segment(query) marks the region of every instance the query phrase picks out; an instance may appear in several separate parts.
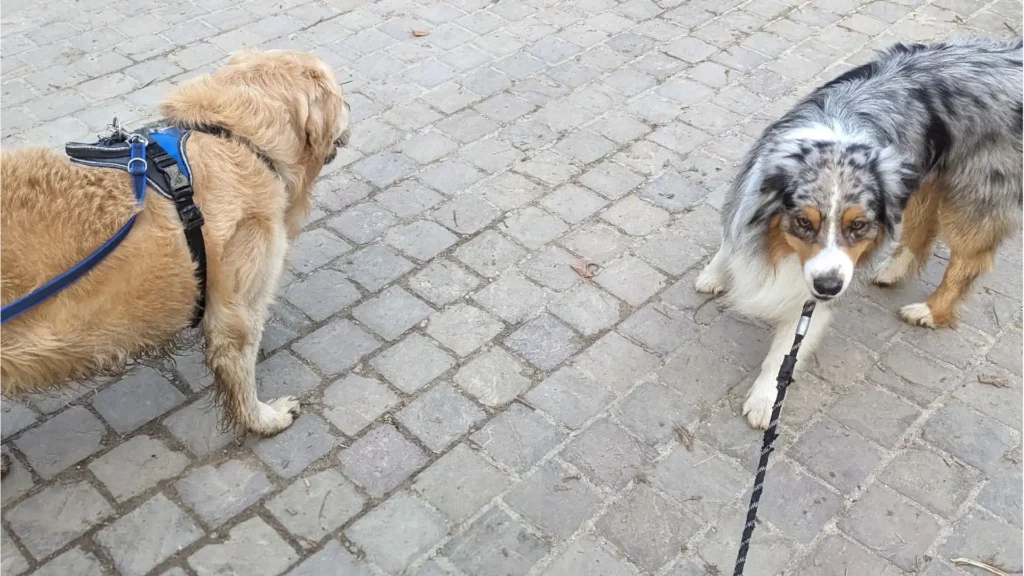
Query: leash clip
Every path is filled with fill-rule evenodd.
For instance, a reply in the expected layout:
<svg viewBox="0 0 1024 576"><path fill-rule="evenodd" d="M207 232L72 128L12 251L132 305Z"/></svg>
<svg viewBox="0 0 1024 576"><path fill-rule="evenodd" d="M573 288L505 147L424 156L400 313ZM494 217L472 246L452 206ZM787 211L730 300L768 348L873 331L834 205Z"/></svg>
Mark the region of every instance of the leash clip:
<svg viewBox="0 0 1024 576"><path fill-rule="evenodd" d="M134 176L141 176L146 174L148 169L148 164L145 158L132 157L127 164L128 172Z"/></svg>

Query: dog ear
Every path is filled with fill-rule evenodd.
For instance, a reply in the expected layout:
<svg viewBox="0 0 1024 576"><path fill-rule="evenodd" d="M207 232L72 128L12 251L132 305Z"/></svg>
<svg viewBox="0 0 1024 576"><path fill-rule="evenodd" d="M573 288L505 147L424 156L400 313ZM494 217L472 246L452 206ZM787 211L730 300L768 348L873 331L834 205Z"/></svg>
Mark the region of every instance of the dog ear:
<svg viewBox="0 0 1024 576"><path fill-rule="evenodd" d="M305 118L304 127L307 145L313 152L326 154L335 138L334 132L341 103L341 93L333 78L316 66L306 69L304 81L307 85L304 104L305 112Z"/></svg>
<svg viewBox="0 0 1024 576"><path fill-rule="evenodd" d="M781 211L785 205L791 180L789 175L782 166L774 165L771 170L762 176L759 188L757 207L748 223L752 225L764 224Z"/></svg>

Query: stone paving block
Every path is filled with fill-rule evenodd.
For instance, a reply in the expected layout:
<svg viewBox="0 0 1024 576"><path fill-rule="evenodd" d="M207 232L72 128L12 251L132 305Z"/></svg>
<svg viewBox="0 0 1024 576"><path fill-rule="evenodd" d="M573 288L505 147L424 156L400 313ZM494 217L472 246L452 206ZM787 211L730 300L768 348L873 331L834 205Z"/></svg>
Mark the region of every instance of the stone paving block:
<svg viewBox="0 0 1024 576"><path fill-rule="evenodd" d="M414 180L407 180L397 185L391 187L374 197L374 201L384 207L399 218L410 218L416 216L443 201L443 197L422 184Z"/></svg>
<svg viewBox="0 0 1024 576"><path fill-rule="evenodd" d="M610 389L619 393L625 393L645 375L658 365L658 359L616 333L610 332L598 340L582 353L574 363L575 367Z"/></svg>
<svg viewBox="0 0 1024 576"><path fill-rule="evenodd" d="M352 313L354 317L386 340L393 341L400 337L405 331L429 316L432 311L429 307L403 289L397 286L392 286L373 299L367 301L354 309Z"/></svg>
<svg viewBox="0 0 1024 576"><path fill-rule="evenodd" d="M697 546L697 558L705 563L705 566L716 566L728 570L735 562L740 539L746 520L747 508L745 502L742 507L734 506L725 511L716 525L712 526L707 535ZM760 526L753 536L745 567L745 574L767 576L779 574L797 553L796 545L790 540L776 531L769 532L766 526Z"/></svg>
<svg viewBox="0 0 1024 576"><path fill-rule="evenodd" d="M552 460L544 464L527 479L503 497L504 501L514 510L539 527L561 538L569 538L583 522L595 514L601 502L598 492L576 477L566 469Z"/></svg>
<svg viewBox="0 0 1024 576"><path fill-rule="evenodd" d="M436 124L437 128L461 143L466 144L477 140L499 129L499 124L487 118L473 110L463 110ZM431 182L424 180L430 186L444 193L451 195L480 178L482 174L466 164L450 161L444 165L435 166L430 175ZM471 104L476 98L463 104Z"/></svg>
<svg viewBox="0 0 1024 576"><path fill-rule="evenodd" d="M643 189L640 195L650 201L673 213L680 213L708 194L709 191L690 179L683 176L671 170L664 173L653 180Z"/></svg>
<svg viewBox="0 0 1024 576"><path fill-rule="evenodd" d="M482 233L472 240L459 247L455 252L455 257L478 273L486 277L494 277L526 255L524 250L497 232L489 230Z"/></svg>
<svg viewBox="0 0 1024 576"><path fill-rule="evenodd" d="M404 392L411 394L445 372L455 364L454 359L438 347L429 339L414 332L394 346L385 351L372 360L371 364L390 382Z"/></svg>
<svg viewBox="0 0 1024 576"><path fill-rule="evenodd" d="M44 558L72 541L102 521L114 515L114 511L101 494L87 482L52 485L5 511L5 520L25 548L37 559Z"/></svg>
<svg viewBox="0 0 1024 576"><path fill-rule="evenodd" d="M361 295L354 285L345 279L345 275L335 270L327 269L321 269L311 275L288 286L284 291L284 298L299 309L314 321L323 321L361 298Z"/></svg>
<svg viewBox="0 0 1024 576"><path fill-rule="evenodd" d="M614 151L616 147L615 143L596 133L586 130L578 130L561 141L554 149L567 158L572 158L583 164L589 164L600 159Z"/></svg>
<svg viewBox="0 0 1024 576"><path fill-rule="evenodd" d="M163 421L163 425L171 434L197 457L202 458L225 447L238 437L239 432L227 429L223 425L224 420L223 409L213 405L211 396L204 396L194 401L189 405L179 410Z"/></svg>
<svg viewBox="0 0 1024 576"><path fill-rule="evenodd" d="M998 470L990 474L990 478L977 497L977 503L984 507L993 514L1018 527L1022 526L1022 509L1022 492L1016 488L1022 485L1022 472L1010 456L1005 454Z"/></svg>
<svg viewBox="0 0 1024 576"><path fill-rule="evenodd" d="M880 461L882 457L880 451L859 434L831 419L826 417L815 424L803 434L790 451L790 456L810 471L845 493L850 493L859 488L861 483Z"/></svg>
<svg viewBox="0 0 1024 576"><path fill-rule="evenodd" d="M922 436L925 440L959 458L971 465L986 471L991 470L998 460L1014 443L1012 430L1000 424L973 412L958 403L951 403L945 405L932 415L922 430Z"/></svg>
<svg viewBox="0 0 1024 576"><path fill-rule="evenodd" d="M100 561L93 553L84 551L77 547L71 549L45 564L32 574L40 576L65 576L71 574L78 576L105 576L104 568Z"/></svg>
<svg viewBox="0 0 1024 576"><path fill-rule="evenodd" d="M211 528L216 528L238 514L274 489L274 485L264 472L256 470L252 465L239 460L230 460L218 466L208 465L195 469L187 476L178 481L174 485L183 502L187 505Z"/></svg>
<svg viewBox="0 0 1024 576"><path fill-rule="evenodd" d="M396 222L395 217L380 205L373 202L366 202L352 207L330 220L327 225L349 240L358 244L364 244L376 238Z"/></svg>
<svg viewBox="0 0 1024 576"><path fill-rule="evenodd" d="M970 492L983 479L980 473L948 457L920 446L913 446L904 453L897 456L884 470L879 476L880 480L902 494L918 502L941 516L948 518L955 514Z"/></svg>
<svg viewBox="0 0 1024 576"><path fill-rule="evenodd" d="M603 409L614 400L614 394L575 368L565 367L554 373L526 395L526 399L534 406L543 410L570 428L578 428Z"/></svg>
<svg viewBox="0 0 1024 576"><path fill-rule="evenodd" d="M376 339L348 320L343 319L333 321L298 341L293 346L295 352L327 374L338 374L351 368L364 356L376 350L380 345Z"/></svg>
<svg viewBox="0 0 1024 576"><path fill-rule="evenodd" d="M325 390L323 395L324 417L347 435L353 436L375 420L386 411L399 402L398 397L378 381L353 374L349 375L334 383Z"/></svg>
<svg viewBox="0 0 1024 576"><path fill-rule="evenodd" d="M1008 573L1014 573L1022 571L1022 548L1019 536L1020 529L1003 524L990 515L978 510L972 510L957 523L952 534L939 546L938 550L942 557L951 558L955 557L984 558L984 562L997 566Z"/></svg>
<svg viewBox="0 0 1024 576"><path fill-rule="evenodd" d="M294 356L285 351L281 351L271 356L257 365L256 372L257 389L266 401L285 396L303 396L309 391L319 385L320 379L317 375Z"/></svg>
<svg viewBox="0 0 1024 576"><path fill-rule="evenodd" d="M876 388L864 385L853 388L836 402L829 411L831 417L855 430L861 434L889 448L893 447L906 430L920 416L920 411L911 405Z"/></svg>
<svg viewBox="0 0 1024 576"><path fill-rule="evenodd" d="M851 382L858 374L863 374L871 364L872 360L867 350L863 347L842 338L834 333L826 334L814 355L815 362L807 367L807 370L826 380L841 383Z"/></svg>
<svg viewBox="0 0 1024 576"><path fill-rule="evenodd" d="M694 445L691 439L690 444L680 443L667 458L659 463L651 476L652 482L676 500L688 514L706 521L711 521L718 516L722 509L732 503L739 490L749 482L749 473L738 469L721 456L698 445Z"/></svg>
<svg viewBox="0 0 1024 576"><path fill-rule="evenodd" d="M562 187L545 198L541 203L545 209L572 224L581 222L606 205L607 201L595 194L579 186L570 184Z"/></svg>
<svg viewBox="0 0 1024 576"><path fill-rule="evenodd" d="M523 473L564 439L566 435L530 409L516 402L469 438L478 445L494 459L519 473Z"/></svg>
<svg viewBox="0 0 1024 576"><path fill-rule="evenodd" d="M461 194L438 208L432 213L432 217L440 223L453 231L462 234L473 234L486 226L500 215L499 211L474 194Z"/></svg>
<svg viewBox="0 0 1024 576"><path fill-rule="evenodd" d="M556 246L547 246L539 251L537 255L530 259L523 267L524 274L546 287L560 291L571 287L580 282L581 276L572 268L572 264L576 262L577 258L564 250Z"/></svg>
<svg viewBox="0 0 1024 576"><path fill-rule="evenodd" d="M632 257L626 256L611 263L595 277L595 281L614 295L634 306L639 306L661 289L665 284L664 276L640 260Z"/></svg>
<svg viewBox="0 0 1024 576"><path fill-rule="evenodd" d="M773 495L761 501L759 515L780 530L802 543L809 543L840 508L840 497L826 489L824 485L799 471L787 462L782 461L775 464L768 471L763 493ZM749 502L750 489L740 498L740 502Z"/></svg>
<svg viewBox="0 0 1024 576"><path fill-rule="evenodd" d="M998 365L1019 375L1022 373L1021 360L1018 356L1017 352L1022 348L1022 337L1020 331L1009 331L1002 336L989 351L987 355L987 359Z"/></svg>
<svg viewBox="0 0 1024 576"><path fill-rule="evenodd" d="M17 548L5 530L0 539L0 543L4 550L3 556L0 560L0 569L5 575L16 576L26 572L29 566L28 562Z"/></svg>
<svg viewBox="0 0 1024 576"><path fill-rule="evenodd" d="M358 559L335 540L330 540L321 550L300 563L287 574L291 576L332 576L340 573L353 576L371 576L372 572L362 561Z"/></svg>
<svg viewBox="0 0 1024 576"><path fill-rule="evenodd" d="M24 454L30 466L44 479L52 477L71 466L99 451L107 431L103 424L84 407L78 406L68 409L33 429L24 433L14 441L15 446Z"/></svg>
<svg viewBox="0 0 1024 576"><path fill-rule="evenodd" d="M329 212L339 212L367 197L373 188L365 182L357 179L346 172L340 172L321 180L314 185L314 195L317 204Z"/></svg>
<svg viewBox="0 0 1024 576"><path fill-rule="evenodd" d="M351 247L345 242L325 230L314 230L301 235L296 239L291 251L291 268L302 274L307 274L336 258L350 251Z"/></svg>
<svg viewBox="0 0 1024 576"><path fill-rule="evenodd" d="M539 369L546 371L552 370L582 347L581 339L567 326L550 314L544 313L523 325L504 340L505 344Z"/></svg>
<svg viewBox="0 0 1024 576"><path fill-rule="evenodd" d="M468 304L461 303L435 314L431 319L426 329L427 333L439 342L452 350L461 357L466 356L485 344L503 330L504 326L501 321L493 317L489 314Z"/></svg>
<svg viewBox="0 0 1024 576"><path fill-rule="evenodd" d="M13 502L33 488L34 484L32 475L28 468L17 458L11 457L8 472L3 478L0 487L0 500L3 506L8 506L10 502Z"/></svg>
<svg viewBox="0 0 1024 576"><path fill-rule="evenodd" d="M668 221L670 214L635 197L631 196L616 204L601 214L601 218L632 236L644 236L652 232Z"/></svg>
<svg viewBox="0 0 1024 576"><path fill-rule="evenodd" d="M628 558L641 567L652 572L656 571L681 551L685 541L699 529L699 524L647 485L639 484L621 499L612 505L596 525L597 531L624 552Z"/></svg>
<svg viewBox="0 0 1024 576"><path fill-rule="evenodd" d="M294 477L328 452L337 444L336 438L330 434L328 425L315 414L306 414L285 430L271 438L253 439L250 443L254 453L270 468L280 476L287 478Z"/></svg>
<svg viewBox="0 0 1024 576"><path fill-rule="evenodd" d="M687 316L661 303L652 303L640 309L620 324L619 330L622 334L635 340L657 353L664 355L672 352L685 342L692 338L697 329L697 325Z"/></svg>
<svg viewBox="0 0 1024 576"><path fill-rule="evenodd" d="M523 159L525 155L510 143L498 136L482 139L461 149L459 153L461 157L467 160L478 168L490 173L498 172ZM515 177L516 175L509 173L505 173L505 177Z"/></svg>
<svg viewBox="0 0 1024 576"><path fill-rule="evenodd" d="M413 262L401 257L393 250L385 246L373 245L363 249L342 259L336 267L349 278L368 290L375 292L391 283L410 271L414 268Z"/></svg>
<svg viewBox="0 0 1024 576"><path fill-rule="evenodd" d="M466 531L456 536L442 548L442 553L457 567L465 573L483 576L522 576L550 551L550 546L543 540L526 530L522 525L498 507L494 507L472 523Z"/></svg>
<svg viewBox="0 0 1024 576"><path fill-rule="evenodd" d="M590 284L582 284L551 305L551 312L575 328L585 336L593 336L611 327L618 322L620 315L620 305L619 301Z"/></svg>
<svg viewBox="0 0 1024 576"><path fill-rule="evenodd" d="M109 451L89 464L89 469L118 502L123 502L139 494L165 480L178 476L189 465L189 458L182 453L168 449L164 442L145 435L141 435L133 438ZM130 469L132 474L124 474Z"/></svg>
<svg viewBox="0 0 1024 576"><path fill-rule="evenodd" d="M371 496L380 497L394 489L427 463L427 456L416 446L399 433L397 429L389 425L382 425L369 432L340 453L338 457L344 474L364 488Z"/></svg>
<svg viewBox="0 0 1024 576"><path fill-rule="evenodd" d="M400 250L407 255L419 261L428 261L457 242L458 238L440 226L434 223L420 220L407 225L395 227L388 231L384 239L388 244Z"/></svg>
<svg viewBox="0 0 1024 576"><path fill-rule="evenodd" d="M614 228L606 224L597 222L585 225L560 239L561 244L581 256L601 265L617 257L626 247L628 239Z"/></svg>
<svg viewBox="0 0 1024 576"><path fill-rule="evenodd" d="M548 566L547 570L543 572L544 576L573 576L577 574L592 574L604 576L633 576L638 573L629 563L608 552L594 539L590 537L585 537L577 540L565 550Z"/></svg>
<svg viewBox="0 0 1024 576"><path fill-rule="evenodd" d="M876 485L868 489L838 522L837 527L904 570L912 570L917 566L919 556L924 555L940 532L940 524L929 514L901 501L896 493L882 486Z"/></svg>
<svg viewBox="0 0 1024 576"><path fill-rule="evenodd" d="M293 340L303 332L311 323L309 319L305 317L301 311L286 303L279 300L271 306L269 317L265 325L260 350L268 353L279 349ZM208 382L201 379L198 383L188 374L181 374L194 390L199 385L204 388L213 382L212 373L207 372Z"/></svg>
<svg viewBox="0 0 1024 576"><path fill-rule="evenodd" d="M202 537L205 533L181 509L161 494L158 494L97 533L95 539L111 557L120 574L127 576L143 576L163 561Z"/></svg>
<svg viewBox="0 0 1024 576"><path fill-rule="evenodd" d="M374 185L382 188L390 185L414 172L416 168L416 163L405 156L394 152L383 152L368 157L357 162L352 170L361 177Z"/></svg>
<svg viewBox="0 0 1024 576"><path fill-rule="evenodd" d="M441 306L448 304L460 298L468 292L479 286L480 280L457 264L449 260L439 259L433 261L409 280L410 288L423 298L436 305Z"/></svg>
<svg viewBox="0 0 1024 576"><path fill-rule="evenodd" d="M37 416L31 409L24 405L14 401L5 399L0 406L0 427L2 427L0 434L5 440L24 429L34 424L37 420Z"/></svg>
<svg viewBox="0 0 1024 576"><path fill-rule="evenodd" d="M833 534L825 537L804 561L801 566L805 573L821 574L823 576L845 576L851 573L858 574L877 574L881 576L897 576L903 572L881 558L867 551L840 535Z"/></svg>
<svg viewBox="0 0 1024 576"><path fill-rule="evenodd" d="M280 574L298 559L298 555L290 545L258 516L247 520L230 529L224 542L209 544L192 554L188 559L189 566L200 576L212 576L222 574L246 574L254 576L271 576Z"/></svg>
<svg viewBox="0 0 1024 576"><path fill-rule="evenodd" d="M527 371L524 366L501 348L495 347L478 356L461 368L454 378L455 383L486 406L495 407L508 402L528 388L532 382L523 374Z"/></svg>
<svg viewBox="0 0 1024 576"><path fill-rule="evenodd" d="M539 209L531 206L510 215L504 222L502 226L503 230L526 247L532 250L536 250L568 229L567 225L558 218Z"/></svg>
<svg viewBox="0 0 1024 576"><path fill-rule="evenodd" d="M452 443L476 424L484 419L486 415L481 409L458 393L454 388L447 384L439 384L416 399L396 414L396 419L425 445L434 452L441 453Z"/></svg>
<svg viewBox="0 0 1024 576"><path fill-rule="evenodd" d="M510 323L518 323L533 315L533 313L543 307L551 298L550 292L535 285L518 274L513 273L503 276L477 292L471 297L475 302L490 312Z"/></svg>
<svg viewBox="0 0 1024 576"><path fill-rule="evenodd" d="M268 511L294 536L316 543L344 524L361 511L365 503L365 498L358 493L354 486L335 470L326 470L304 478L297 479L291 485L265 504Z"/></svg>
<svg viewBox="0 0 1024 576"><path fill-rule="evenodd" d="M509 483L509 479L479 455L464 444L459 444L420 474L413 483L412 489L445 514L454 523L461 523L474 514L495 496L502 492Z"/></svg>
<svg viewBox="0 0 1024 576"><path fill-rule="evenodd" d="M657 456L655 451L632 438L624 429L608 419L602 419L597 421L571 442L562 453L562 458L584 472L589 479L596 484L617 490L623 488L631 480L644 471Z"/></svg>
<svg viewBox="0 0 1024 576"><path fill-rule="evenodd" d="M398 572L405 568L412 560L438 542L446 534L446 527L443 519L433 510L413 497L407 492L399 492L358 520L345 531L346 536L363 549L374 563L391 572Z"/></svg>
<svg viewBox="0 0 1024 576"><path fill-rule="evenodd" d="M115 431L125 434L133 430L184 402L185 397L158 372L150 368L143 366L134 370L117 383L103 390L94 397L92 404Z"/></svg>

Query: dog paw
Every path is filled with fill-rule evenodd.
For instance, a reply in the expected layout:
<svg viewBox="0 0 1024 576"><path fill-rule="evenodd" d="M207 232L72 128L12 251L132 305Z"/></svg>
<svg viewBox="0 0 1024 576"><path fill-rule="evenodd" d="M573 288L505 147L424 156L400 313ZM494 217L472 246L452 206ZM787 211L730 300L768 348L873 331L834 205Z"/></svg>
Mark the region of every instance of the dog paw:
<svg viewBox="0 0 1024 576"><path fill-rule="evenodd" d="M902 307L900 311L900 315L903 320L909 324L934 328L936 324L930 309L927 303L914 303Z"/></svg>
<svg viewBox="0 0 1024 576"><path fill-rule="evenodd" d="M295 397L287 396L273 400L268 404L260 403L259 408L260 419L253 428L253 432L265 436L272 436L279 433L290 426L298 416L300 412L300 403Z"/></svg>
<svg viewBox="0 0 1024 576"><path fill-rule="evenodd" d="M753 428L762 430L767 428L771 420L771 417L777 394L774 382L767 387L760 387L763 389L759 390L756 382L745 402L743 408L743 415L747 417L748 421Z"/></svg>
<svg viewBox="0 0 1024 576"><path fill-rule="evenodd" d="M717 275L712 272L709 268L705 268L698 276L695 282L695 290L700 293L717 295L725 291L726 287L725 282Z"/></svg>

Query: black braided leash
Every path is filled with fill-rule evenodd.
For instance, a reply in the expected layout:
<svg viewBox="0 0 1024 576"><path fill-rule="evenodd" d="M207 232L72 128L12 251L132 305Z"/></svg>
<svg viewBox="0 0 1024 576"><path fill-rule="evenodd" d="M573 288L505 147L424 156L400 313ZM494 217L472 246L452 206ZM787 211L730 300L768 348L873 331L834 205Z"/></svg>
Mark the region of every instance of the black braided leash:
<svg viewBox="0 0 1024 576"><path fill-rule="evenodd" d="M777 379L777 396L772 412L770 423L764 433L762 449L741 541L733 576L742 576L751 539L754 531L759 503L762 492L770 454L773 450L773 445L777 437L776 431L788 387L791 381L801 343L807 332L815 305L815 300L809 300L804 305L790 353L784 357Z"/></svg>

